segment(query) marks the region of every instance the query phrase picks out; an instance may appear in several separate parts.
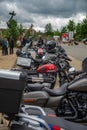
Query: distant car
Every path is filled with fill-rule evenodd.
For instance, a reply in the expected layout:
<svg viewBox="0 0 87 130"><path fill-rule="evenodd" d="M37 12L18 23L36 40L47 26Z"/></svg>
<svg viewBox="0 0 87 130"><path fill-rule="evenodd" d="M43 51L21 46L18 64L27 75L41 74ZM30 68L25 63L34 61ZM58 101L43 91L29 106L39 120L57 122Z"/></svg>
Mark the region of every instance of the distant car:
<svg viewBox="0 0 87 130"><path fill-rule="evenodd" d="M87 45L87 38L86 38L81 41L86 45Z"/></svg>

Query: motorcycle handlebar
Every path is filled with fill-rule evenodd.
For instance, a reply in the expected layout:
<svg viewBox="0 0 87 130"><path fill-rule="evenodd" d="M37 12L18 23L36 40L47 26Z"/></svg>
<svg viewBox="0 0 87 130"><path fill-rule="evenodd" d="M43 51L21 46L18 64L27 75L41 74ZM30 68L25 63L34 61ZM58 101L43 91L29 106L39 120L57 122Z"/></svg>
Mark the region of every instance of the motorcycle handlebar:
<svg viewBox="0 0 87 130"><path fill-rule="evenodd" d="M72 75L76 76L82 74L82 71L78 70L80 71L76 71L68 74L68 75Z"/></svg>
<svg viewBox="0 0 87 130"><path fill-rule="evenodd" d="M59 58L63 58L68 61L72 61L67 55L61 54L60 53Z"/></svg>

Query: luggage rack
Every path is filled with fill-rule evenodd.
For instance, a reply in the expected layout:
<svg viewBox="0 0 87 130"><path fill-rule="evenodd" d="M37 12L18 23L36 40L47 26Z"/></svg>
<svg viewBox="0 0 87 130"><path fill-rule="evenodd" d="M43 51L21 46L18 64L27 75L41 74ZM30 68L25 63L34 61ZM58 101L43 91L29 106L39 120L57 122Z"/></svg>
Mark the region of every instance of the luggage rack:
<svg viewBox="0 0 87 130"><path fill-rule="evenodd" d="M33 111L37 110L36 111L38 110L39 111L41 115L46 116L47 115L45 111L43 110L44 109L38 106L30 105L22 105L22 111L27 114L31 114L26 111L29 110L27 111L35 110ZM34 112L34 115L37 115L38 113L35 114ZM32 115L33 115L33 114L32 113Z"/></svg>
<svg viewBox="0 0 87 130"><path fill-rule="evenodd" d="M18 112L20 113L16 115L16 116L18 120L17 121L15 120L12 121L10 126L12 127L15 126L15 130L16 130L17 125L19 125L23 126L23 125L28 127L26 128L31 128L35 130L51 130L49 126L45 120L41 119L41 117L39 116L34 115L30 115L25 111L31 109L35 110L39 110L40 111L42 116L46 116L46 114L44 110L40 107L36 106L31 106L33 105L29 106L31 105L22 105L21 108L21 112Z"/></svg>

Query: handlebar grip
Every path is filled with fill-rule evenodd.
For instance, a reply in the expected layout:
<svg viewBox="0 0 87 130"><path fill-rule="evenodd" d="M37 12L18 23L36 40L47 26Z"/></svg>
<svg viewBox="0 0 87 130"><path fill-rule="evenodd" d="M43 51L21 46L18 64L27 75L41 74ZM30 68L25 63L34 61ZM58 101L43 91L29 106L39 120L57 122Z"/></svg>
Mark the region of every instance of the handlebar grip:
<svg viewBox="0 0 87 130"><path fill-rule="evenodd" d="M77 75L82 74L82 71L76 71L75 75L76 74Z"/></svg>

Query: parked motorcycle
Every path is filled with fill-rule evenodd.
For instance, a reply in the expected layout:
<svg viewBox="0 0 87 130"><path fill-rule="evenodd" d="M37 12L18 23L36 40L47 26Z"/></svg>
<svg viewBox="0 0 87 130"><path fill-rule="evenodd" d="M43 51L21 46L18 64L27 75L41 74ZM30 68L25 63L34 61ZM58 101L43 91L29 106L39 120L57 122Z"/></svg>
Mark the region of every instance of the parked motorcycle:
<svg viewBox="0 0 87 130"><path fill-rule="evenodd" d="M39 60L35 59L31 56L29 52L23 52L23 53L19 51L17 51L17 55L19 55L18 59L17 60L17 65L21 66L23 68L21 69L17 68L17 69L15 68L11 70L18 71L23 71L27 72L27 73L31 78L32 76L35 77L35 78L31 81L36 82L39 81L40 83L41 78L45 78L46 80L46 82L48 82L52 84L51 87L51 88L55 88L54 87L56 80L57 72L58 74L61 70L63 74L63 69L64 71L67 66L67 71L70 67L70 66L67 60L69 60L66 56L62 56L64 55L60 53L61 54L56 55L57 59L57 61L56 59L53 63L52 60L49 60L49 57L47 62L47 60L44 61L44 57L43 60ZM50 59L55 59L54 58L54 55L52 55ZM61 78L62 74L61 76L60 74L60 80ZM36 80L36 76L38 80L36 81ZM48 78L52 79L50 80L50 82ZM49 64L44 64L46 63L49 62L47 63ZM43 81L45 80L43 79L42 79ZM66 66L65 68L63 67ZM62 81L61 79L60 81ZM43 65L40 65L41 64ZM29 69L31 70L28 70Z"/></svg>
<svg viewBox="0 0 87 130"><path fill-rule="evenodd" d="M53 128L57 129L57 126L61 126L59 127L69 130L74 130L78 128L80 130L86 130L87 128L87 126L82 125L74 123L67 121L62 118L53 117L49 117L45 115L43 116L34 117L29 115L27 111L28 109L29 108L22 105L20 106L21 99L22 97L22 93L25 85L25 79L27 78L25 73L19 72L14 72L10 70L0 70L0 84L1 82L0 89L0 112L6 115L3 116L10 121L9 126L11 129L12 130L40 130L53 130ZM84 77L83 80L84 85L82 86L79 86L76 84L69 86L68 90L71 91L72 88L73 93L71 93L72 95L75 91L77 92L77 96L81 97L79 95L78 96L79 92L83 95L84 95L84 89L86 94L87 89L86 84L87 80L85 83L85 75L86 77L85 73L81 78L80 76L81 80L83 76ZM87 96L85 95L86 96L82 97L82 100L78 99L78 100L81 106L81 103L83 107L80 107L78 103L77 104L78 107L76 108L80 108L78 112L81 111L80 114L80 116L84 114L81 110L81 109L85 110L86 109L85 102L83 102L87 99L83 97ZM72 98L69 97L69 100ZM80 85L81 83L82 81L80 81ZM75 98L74 95L73 96L73 98ZM77 86L76 88L75 85ZM68 95L69 96L69 92ZM70 106L72 106L71 104ZM74 107L76 107L75 105ZM83 87L83 90L82 88ZM78 89L80 90L77 90ZM43 100L42 101L43 103Z"/></svg>
<svg viewBox="0 0 87 130"><path fill-rule="evenodd" d="M23 99L23 103L25 104L38 105L42 107L47 107L51 108L55 110L57 116L61 117L61 116L65 118L65 119L77 121L85 121L83 120L87 121L87 75L86 73L82 73L79 77L79 78L74 79L71 83L67 84L67 83L62 86L58 89L56 89L52 90L46 87L47 88L40 88L40 91L33 91L28 93L24 93ZM37 88L33 87L35 88L33 89L39 89Z"/></svg>
<svg viewBox="0 0 87 130"><path fill-rule="evenodd" d="M40 130L38 129L43 130L51 130L47 123L44 120L37 117L33 117L28 115L27 111L24 111L24 108L21 104L20 106L21 102L22 96L25 85L25 82L26 74L21 72L16 72L9 70L0 70L0 84L1 82L0 89L0 113L3 113L4 118L8 120L9 120L9 128L11 128L11 130L15 130L14 129L18 130L22 129L20 130ZM41 125L42 123L42 127Z"/></svg>
<svg viewBox="0 0 87 130"><path fill-rule="evenodd" d="M9 70L0 70L0 84L1 82L0 89L0 112L3 113L4 118L8 120L9 120L9 128L12 130L52 130L52 124L51 127L49 125L45 120L40 118L39 116L35 117L35 115L33 116L28 114L28 107L23 106L25 105L20 105L22 96L23 90L25 86L25 82L26 74L21 72L16 72ZM45 117L45 114L42 109L42 112Z"/></svg>

